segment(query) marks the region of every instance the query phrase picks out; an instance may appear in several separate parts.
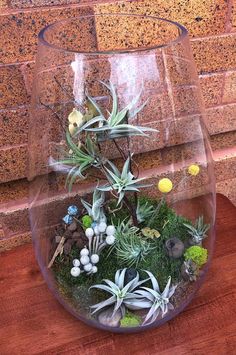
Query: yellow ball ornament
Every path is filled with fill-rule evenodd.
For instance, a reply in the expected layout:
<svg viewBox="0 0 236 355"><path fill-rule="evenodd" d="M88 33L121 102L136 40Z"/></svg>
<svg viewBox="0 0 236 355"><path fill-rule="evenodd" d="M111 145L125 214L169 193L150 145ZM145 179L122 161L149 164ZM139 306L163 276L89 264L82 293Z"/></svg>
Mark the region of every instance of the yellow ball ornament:
<svg viewBox="0 0 236 355"><path fill-rule="evenodd" d="M188 173L193 176L194 176L198 175L200 171L200 167L196 164L192 164L194 165L190 165L188 168Z"/></svg>
<svg viewBox="0 0 236 355"><path fill-rule="evenodd" d="M168 193L172 190L173 186L173 184L171 180L167 178L162 178L164 179L159 180L158 184L158 188L160 192L164 193Z"/></svg>

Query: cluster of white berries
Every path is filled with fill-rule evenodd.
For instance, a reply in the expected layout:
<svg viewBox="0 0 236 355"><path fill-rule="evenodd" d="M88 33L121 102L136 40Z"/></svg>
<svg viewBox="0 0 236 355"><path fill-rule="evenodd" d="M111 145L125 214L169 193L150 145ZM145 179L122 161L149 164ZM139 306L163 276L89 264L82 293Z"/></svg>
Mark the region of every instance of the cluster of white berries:
<svg viewBox="0 0 236 355"><path fill-rule="evenodd" d="M73 277L77 277L79 276L81 272L85 272L88 274L96 273L97 271L97 266L95 266L99 261L99 255L95 254L89 255L89 251L85 246L80 252L80 259L74 259L73 262L73 266L71 270L71 274Z"/></svg>
<svg viewBox="0 0 236 355"><path fill-rule="evenodd" d="M86 272L87 275L89 275L97 272L97 267L96 265L99 261L99 255L102 249L108 245L114 244L115 240L115 227L112 225L107 226L106 222L101 222L97 224L92 228L91 227L86 229L85 234L89 241L89 246L83 248L80 252L80 259L73 259L73 266L71 270L71 275L74 277L78 277L82 272Z"/></svg>

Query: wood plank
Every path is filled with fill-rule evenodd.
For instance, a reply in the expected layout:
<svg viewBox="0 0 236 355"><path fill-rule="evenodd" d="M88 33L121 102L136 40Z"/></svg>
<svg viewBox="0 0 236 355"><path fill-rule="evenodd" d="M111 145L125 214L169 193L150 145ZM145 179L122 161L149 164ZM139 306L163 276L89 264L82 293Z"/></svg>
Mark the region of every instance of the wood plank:
<svg viewBox="0 0 236 355"><path fill-rule="evenodd" d="M137 334L123 335L100 331L89 327L77 320L67 312L63 308L52 296L41 276L30 244L25 245L4 253L0 254L0 351L0 355L29 354L72 354L95 355L113 354L120 355L151 355L156 354L167 355L171 354L184 355L198 355L212 354L217 355L236 354L236 244L235 240L236 228L236 209L223 195L217 195L217 237L214 258L205 282L190 306L176 318L159 328Z"/></svg>

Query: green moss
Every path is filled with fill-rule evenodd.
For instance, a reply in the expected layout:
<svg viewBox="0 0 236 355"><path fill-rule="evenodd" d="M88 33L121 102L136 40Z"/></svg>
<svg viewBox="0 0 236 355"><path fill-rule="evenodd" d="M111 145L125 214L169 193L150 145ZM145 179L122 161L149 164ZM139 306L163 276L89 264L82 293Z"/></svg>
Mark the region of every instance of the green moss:
<svg viewBox="0 0 236 355"><path fill-rule="evenodd" d="M141 278L147 275L141 270L148 270L152 272L159 282L161 290L165 287L168 277L171 276L173 282L178 282L181 278L181 266L184 260L184 257L177 259L170 258L167 254L165 248L165 241L171 237L176 236L184 242L189 238L186 228L182 223L191 223L187 219L177 215L172 209L167 206L166 202L163 202L159 211L156 217L152 222L150 227L159 231L161 235L159 238L152 240L146 239L154 247L146 257L138 264L137 269L140 273ZM72 277L70 273L73 259L79 257L79 250L75 247L73 247L69 257L61 256L57 258L53 266L53 270L57 281L63 289L76 289L76 292L73 293L76 298L84 297L84 290L95 284L101 283L103 279L107 279L114 280L114 276L117 269L128 267L116 257L115 248L108 248L104 249L100 256L100 260L98 266L98 273L88 276L84 273L77 278ZM129 216L129 212L124 207L108 217L108 223L112 221L115 225ZM142 200L151 204L155 207L158 205L158 201L145 197L141 197ZM112 200L109 206L110 209L116 209L116 201ZM145 227L148 221L145 221L140 227ZM93 289L89 291L93 295L95 291ZM100 297L96 293L96 297ZM89 301L87 296L87 303Z"/></svg>
<svg viewBox="0 0 236 355"><path fill-rule="evenodd" d="M185 251L184 256L185 260L191 260L200 267L206 263L207 261L208 253L207 249L203 248L199 246L192 246Z"/></svg>
<svg viewBox="0 0 236 355"><path fill-rule="evenodd" d="M92 218L88 215L84 215L81 220L82 220L83 227L86 229L87 228L91 227L92 222Z"/></svg>
<svg viewBox="0 0 236 355"><path fill-rule="evenodd" d="M125 316L121 319L120 323L121 327L132 327L139 326L141 323L141 317L130 312L126 312Z"/></svg>

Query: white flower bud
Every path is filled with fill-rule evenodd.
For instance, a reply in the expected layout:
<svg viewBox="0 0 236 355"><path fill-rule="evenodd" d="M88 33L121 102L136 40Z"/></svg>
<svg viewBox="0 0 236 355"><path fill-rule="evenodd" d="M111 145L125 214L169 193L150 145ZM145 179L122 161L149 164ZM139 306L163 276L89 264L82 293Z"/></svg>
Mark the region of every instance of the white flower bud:
<svg viewBox="0 0 236 355"><path fill-rule="evenodd" d="M82 265L85 265L90 263L90 260L88 256L87 255L83 255L82 257L81 255L80 261Z"/></svg>
<svg viewBox="0 0 236 355"><path fill-rule="evenodd" d="M98 228L99 232L104 233L106 231L107 225L105 222L100 222L98 226Z"/></svg>
<svg viewBox="0 0 236 355"><path fill-rule="evenodd" d="M80 251L80 256L88 256L89 255L89 251L86 247L84 248Z"/></svg>
<svg viewBox="0 0 236 355"><path fill-rule="evenodd" d="M93 237L94 233L94 230L92 228L88 228L85 230L85 234L87 238L89 238Z"/></svg>
<svg viewBox="0 0 236 355"><path fill-rule="evenodd" d="M79 267L75 267L71 268L71 272L70 270L72 276L74 277L78 277L79 276L81 271Z"/></svg>
<svg viewBox="0 0 236 355"><path fill-rule="evenodd" d="M92 264L91 263L87 263L89 264L84 265L84 271L89 272L90 272L92 268Z"/></svg>
<svg viewBox="0 0 236 355"><path fill-rule="evenodd" d="M93 266L92 269L92 273L96 273L98 270L96 266Z"/></svg>
<svg viewBox="0 0 236 355"><path fill-rule="evenodd" d="M115 240L115 237L112 235L108 235L106 238L106 242L109 246L110 245L114 244Z"/></svg>
<svg viewBox="0 0 236 355"><path fill-rule="evenodd" d="M99 255L95 254L91 255L90 259L93 264L97 264L99 261Z"/></svg>
<svg viewBox="0 0 236 355"><path fill-rule="evenodd" d="M107 225L106 232L107 236L113 236L114 235L116 230L114 226L113 225L109 225L108 227Z"/></svg>
<svg viewBox="0 0 236 355"><path fill-rule="evenodd" d="M73 262L73 266L75 267L79 267L80 266L80 262L79 259L74 259Z"/></svg>

